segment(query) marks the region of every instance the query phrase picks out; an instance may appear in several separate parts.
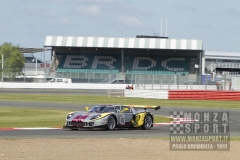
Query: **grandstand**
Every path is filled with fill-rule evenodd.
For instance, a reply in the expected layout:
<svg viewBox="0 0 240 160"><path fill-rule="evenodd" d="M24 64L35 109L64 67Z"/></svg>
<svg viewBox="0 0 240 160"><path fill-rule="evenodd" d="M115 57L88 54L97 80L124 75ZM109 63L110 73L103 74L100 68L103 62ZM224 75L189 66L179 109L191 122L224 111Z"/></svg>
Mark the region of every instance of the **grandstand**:
<svg viewBox="0 0 240 160"><path fill-rule="evenodd" d="M21 52L24 56L25 60L25 64L23 68L22 69L22 75L18 75L15 79L15 81L26 81L24 80L31 82L39 82L39 77L43 77L45 78L46 73L50 72L49 71L50 64L49 62L36 57L35 55L34 57L34 53L44 52L49 50L50 49L42 48L19 48L19 52Z"/></svg>
<svg viewBox="0 0 240 160"><path fill-rule="evenodd" d="M25 62L25 63L45 63L43 61L37 58L32 54L27 53L29 54L24 54ZM37 59L37 62L36 61Z"/></svg>
<svg viewBox="0 0 240 160"><path fill-rule="evenodd" d="M240 74L240 53L236 52L225 52L209 51L205 51L204 54L205 55L204 58L203 68L205 68L205 70L203 70L203 73L212 73L221 74L225 72L227 72L230 74L237 75L235 74Z"/></svg>
<svg viewBox="0 0 240 160"><path fill-rule="evenodd" d="M25 61L25 65L22 72L25 76L29 77L33 77L41 75L41 76L45 76L45 72L47 72L47 68L48 69L50 65L49 62L46 66L46 67L45 69L43 60L40 59L34 56L33 54L25 53L24 55Z"/></svg>
<svg viewBox="0 0 240 160"><path fill-rule="evenodd" d="M202 40L171 39L164 37L138 36L135 38L118 38L96 37L71 37L51 36L47 36L45 42L45 47L52 47L52 63L48 76L52 77L71 78L73 83L75 82L102 83L134 83L136 75L155 76L155 80L159 81L168 82L176 75L180 75L183 77L188 74L196 80L196 74L201 72L200 68L196 68L196 66L201 66L202 46Z"/></svg>
<svg viewBox="0 0 240 160"><path fill-rule="evenodd" d="M225 87L229 85L230 81L232 83L232 87L235 88L240 86L240 53L236 52L229 52L209 51L204 51L203 61L202 66L203 70L202 71L202 75L207 75L207 73L210 77L211 82L216 83L216 81L220 82L221 84L225 86Z"/></svg>

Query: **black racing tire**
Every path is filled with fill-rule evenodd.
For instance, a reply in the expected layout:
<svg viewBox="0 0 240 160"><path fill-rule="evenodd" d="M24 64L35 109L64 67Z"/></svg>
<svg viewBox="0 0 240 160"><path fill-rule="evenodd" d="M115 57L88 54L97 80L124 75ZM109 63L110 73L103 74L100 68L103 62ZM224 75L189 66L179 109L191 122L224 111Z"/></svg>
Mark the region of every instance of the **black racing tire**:
<svg viewBox="0 0 240 160"><path fill-rule="evenodd" d="M153 122L152 116L150 116L149 114L145 116L144 120L144 124L142 125L142 129L147 130L151 129Z"/></svg>
<svg viewBox="0 0 240 160"><path fill-rule="evenodd" d="M108 118L107 125L107 130L113 130L116 126L116 121L114 117L113 116L109 116Z"/></svg>

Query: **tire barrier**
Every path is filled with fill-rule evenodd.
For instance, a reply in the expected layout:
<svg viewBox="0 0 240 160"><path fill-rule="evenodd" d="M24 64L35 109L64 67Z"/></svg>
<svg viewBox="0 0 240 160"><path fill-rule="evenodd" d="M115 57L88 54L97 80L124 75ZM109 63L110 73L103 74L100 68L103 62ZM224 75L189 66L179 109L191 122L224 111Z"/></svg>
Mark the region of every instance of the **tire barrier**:
<svg viewBox="0 0 240 160"><path fill-rule="evenodd" d="M240 101L240 92L228 91L212 91L194 90L169 90L168 95L168 99L173 100L227 100L236 101Z"/></svg>

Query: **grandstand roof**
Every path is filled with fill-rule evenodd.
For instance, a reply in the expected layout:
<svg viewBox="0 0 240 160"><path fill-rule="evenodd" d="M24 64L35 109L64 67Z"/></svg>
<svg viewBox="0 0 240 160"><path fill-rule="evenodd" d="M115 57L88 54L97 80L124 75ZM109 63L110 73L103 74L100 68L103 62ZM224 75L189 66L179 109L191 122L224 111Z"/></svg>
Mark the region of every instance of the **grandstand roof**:
<svg viewBox="0 0 240 160"><path fill-rule="evenodd" d="M204 52L204 56L205 58L216 59L240 59L240 52L230 52L214 51L206 51Z"/></svg>
<svg viewBox="0 0 240 160"><path fill-rule="evenodd" d="M124 38L102 37L85 37L63 36L47 36L45 40L45 47L93 47L114 48L124 48L145 49L163 49L184 50L203 50L202 47L202 42L201 40L187 39L177 39L155 38Z"/></svg>
<svg viewBox="0 0 240 160"><path fill-rule="evenodd" d="M33 53L44 52L45 50L45 48L19 48L19 52L24 53ZM46 51L47 51L52 49L46 49Z"/></svg>

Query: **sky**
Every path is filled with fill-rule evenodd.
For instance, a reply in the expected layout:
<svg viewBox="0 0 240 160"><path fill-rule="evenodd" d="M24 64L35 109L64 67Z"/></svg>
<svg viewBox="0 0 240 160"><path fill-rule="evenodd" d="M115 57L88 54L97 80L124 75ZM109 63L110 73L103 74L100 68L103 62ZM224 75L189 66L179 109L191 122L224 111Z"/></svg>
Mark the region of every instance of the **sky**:
<svg viewBox="0 0 240 160"><path fill-rule="evenodd" d="M209 51L234 52L240 52L240 0L0 0L0 8L0 45L7 42L24 47L33 47L40 48L44 46L46 36L71 36L118 37L133 38L137 35L153 35L157 34L174 39L198 39L203 41L203 49Z"/></svg>

